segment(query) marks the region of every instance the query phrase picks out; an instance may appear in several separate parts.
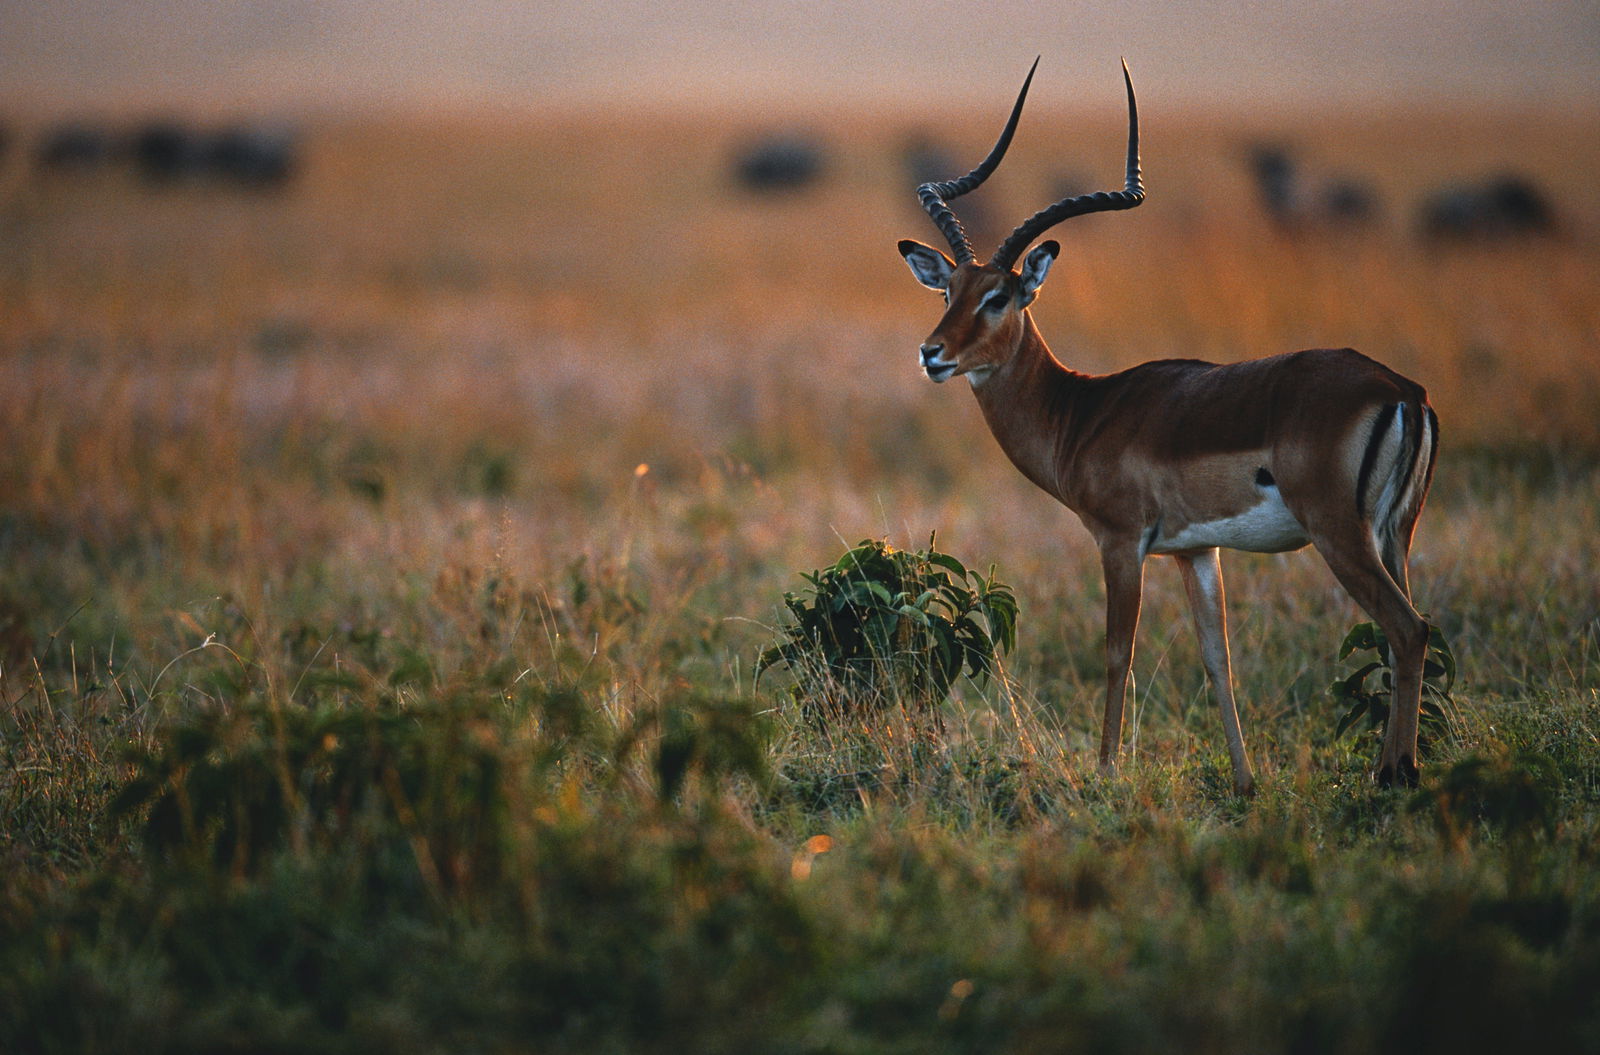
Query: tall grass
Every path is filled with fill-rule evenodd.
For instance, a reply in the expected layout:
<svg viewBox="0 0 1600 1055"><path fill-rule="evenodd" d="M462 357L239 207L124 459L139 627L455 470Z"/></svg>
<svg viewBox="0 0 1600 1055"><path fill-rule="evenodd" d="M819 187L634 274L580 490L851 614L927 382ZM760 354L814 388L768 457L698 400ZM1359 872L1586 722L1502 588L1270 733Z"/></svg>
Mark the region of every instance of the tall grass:
<svg viewBox="0 0 1600 1055"><path fill-rule="evenodd" d="M920 380L912 351L937 311L893 257L895 238L932 236L888 148L906 129L882 116L836 120L827 182L786 199L747 196L725 174L748 119L682 117L337 123L318 128L304 180L279 197L140 187L109 172L48 184L12 165L0 185L0 910L0 1048L926 1051L1020 1049L1368 1050L1383 1042L1460 1049L1539 1031L1570 1048L1599 1042L1600 911L1592 878L1600 840L1600 519L1596 151L1587 115L1319 118L1300 133L1311 160L1373 174L1391 206L1377 231L1276 235L1253 211L1238 160L1255 127L1153 110L1146 119L1147 206L1062 231L1069 248L1037 314L1058 356L1094 371L1170 354L1232 359L1318 344L1352 344L1424 382L1443 418L1444 451L1413 559L1413 586L1461 659L1455 716L1415 796L1379 794L1366 781L1372 743L1334 739L1336 646L1358 613L1313 555L1227 556L1234 659L1261 795L1237 801L1176 576L1152 564L1123 775L1093 768L1103 664L1099 563L1084 531L1005 466L967 395ZM751 665L776 638L783 593L862 536L916 547L937 529L941 546L1018 587L1019 646L990 685L959 684L936 737L896 716L819 728ZM1401 209L1437 180L1511 165L1541 172L1564 215L1559 239L1438 251L1413 240ZM1064 169L1115 174L1118 130L1110 119L1039 113L986 204L1008 220L1036 208ZM978 151L993 131L977 120L952 134Z"/></svg>

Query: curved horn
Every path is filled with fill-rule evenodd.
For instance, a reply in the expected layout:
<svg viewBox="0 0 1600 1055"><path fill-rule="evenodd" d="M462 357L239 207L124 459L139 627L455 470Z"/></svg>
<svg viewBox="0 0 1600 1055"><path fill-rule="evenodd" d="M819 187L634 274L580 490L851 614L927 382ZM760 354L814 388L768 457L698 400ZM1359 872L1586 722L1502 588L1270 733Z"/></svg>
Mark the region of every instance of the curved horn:
<svg viewBox="0 0 1600 1055"><path fill-rule="evenodd" d="M983 183L1000 163L1013 137L1033 75L1039 60L1037 56L1025 80L1005 128L988 156L969 173L955 180L923 183L916 190L922 206L943 234L953 250L957 265L974 260L970 242L960 222L946 202L971 191Z"/></svg>
<svg viewBox="0 0 1600 1055"><path fill-rule="evenodd" d="M1092 193L1064 199L1040 211L1020 224L993 255L990 265L1009 270L1016 259L1045 230L1069 218L1094 212L1127 209L1139 205L1146 197L1141 178L1138 144L1138 122L1135 95L1127 65L1123 59L1123 66L1129 110L1129 127L1125 189L1121 191Z"/></svg>

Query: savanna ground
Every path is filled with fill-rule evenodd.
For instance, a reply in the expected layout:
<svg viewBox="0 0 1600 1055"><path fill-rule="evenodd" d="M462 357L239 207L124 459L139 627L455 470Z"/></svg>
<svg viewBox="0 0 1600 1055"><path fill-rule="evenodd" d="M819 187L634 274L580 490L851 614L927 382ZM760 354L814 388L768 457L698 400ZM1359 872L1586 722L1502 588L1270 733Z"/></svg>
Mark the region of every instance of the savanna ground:
<svg viewBox="0 0 1600 1055"><path fill-rule="evenodd" d="M1096 772L1103 643L1098 562L1086 533L1004 464L964 386L927 384L914 349L939 312L893 251L897 237L935 240L896 158L909 126L886 117L815 121L831 149L825 182L791 195L757 197L731 185L726 161L755 123L727 117L377 120L314 126L302 177L280 195L140 185L116 172L41 183L11 154L0 200L0 1049L11 1051L1264 1051L1471 1050L1538 1037L1558 1051L1600 1047L1600 469L1600 149L1591 115L1425 115L1246 122L1175 117L1145 103L1146 206L1073 223L1035 314L1060 358L1096 372L1173 354L1228 360L1317 345L1354 345L1426 384L1443 421L1442 459L1412 561L1419 604L1450 637L1461 666L1450 727L1427 747L1421 790L1381 793L1366 779L1374 742L1334 736L1338 642L1359 615L1314 554L1226 555L1236 679L1262 789L1250 802L1231 795L1226 756L1173 569L1152 562L1123 772ZM799 576L866 536L918 548L937 530L939 547L1017 587L1021 638L1000 679L958 686L936 738L891 717L824 729L803 719L780 671L751 679ZM1243 183L1242 144L1261 131L1293 136L1313 170L1369 173L1389 204L1377 230L1274 233ZM1537 174L1562 209L1563 236L1517 244L1429 249L1412 237L1408 208L1437 182L1510 168ZM1006 226L1044 202L1065 172L1111 187L1120 174L1120 113L1031 114L984 207ZM952 137L976 157L994 130L986 113Z"/></svg>

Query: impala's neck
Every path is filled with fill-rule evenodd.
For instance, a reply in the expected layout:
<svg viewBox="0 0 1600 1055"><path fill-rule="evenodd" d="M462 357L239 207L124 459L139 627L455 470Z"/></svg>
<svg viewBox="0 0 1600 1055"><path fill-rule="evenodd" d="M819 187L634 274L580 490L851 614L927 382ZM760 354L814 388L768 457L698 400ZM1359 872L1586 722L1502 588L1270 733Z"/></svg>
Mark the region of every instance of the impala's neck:
<svg viewBox="0 0 1600 1055"><path fill-rule="evenodd" d="M1070 427L1075 395L1083 376L1062 365L1049 350L1027 310L1023 310L1023 330L1014 356L972 387L989 428L1010 460L1030 481L1071 507L1061 469L1066 448L1074 430Z"/></svg>

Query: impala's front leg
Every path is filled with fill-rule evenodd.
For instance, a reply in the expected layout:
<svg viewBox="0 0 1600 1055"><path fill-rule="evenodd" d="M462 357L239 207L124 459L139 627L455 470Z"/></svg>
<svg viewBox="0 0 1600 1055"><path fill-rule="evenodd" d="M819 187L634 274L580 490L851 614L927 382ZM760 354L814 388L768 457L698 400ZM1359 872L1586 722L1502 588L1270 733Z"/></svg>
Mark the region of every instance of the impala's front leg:
<svg viewBox="0 0 1600 1055"><path fill-rule="evenodd" d="M1119 754L1125 699L1134 652L1135 637L1139 618L1142 588L1142 557L1138 545L1104 544L1101 551L1106 590L1106 646L1107 692L1099 760L1103 770L1114 772Z"/></svg>

